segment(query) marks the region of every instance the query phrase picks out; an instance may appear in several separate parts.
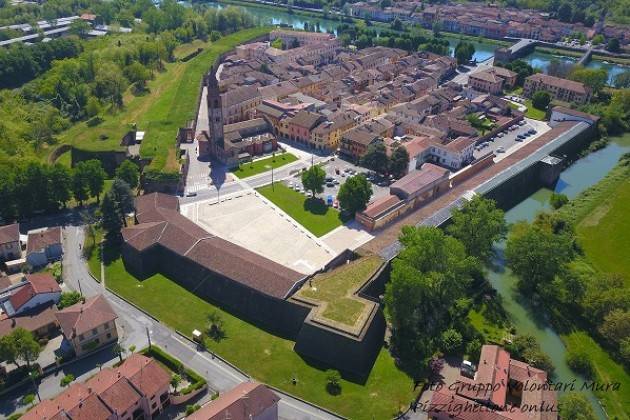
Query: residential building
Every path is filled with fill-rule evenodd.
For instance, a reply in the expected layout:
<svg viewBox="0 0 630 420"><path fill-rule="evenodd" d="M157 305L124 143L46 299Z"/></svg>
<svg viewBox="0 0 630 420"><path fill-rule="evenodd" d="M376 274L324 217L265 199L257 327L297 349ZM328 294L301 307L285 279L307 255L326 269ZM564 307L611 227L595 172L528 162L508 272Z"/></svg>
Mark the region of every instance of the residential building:
<svg viewBox="0 0 630 420"><path fill-rule="evenodd" d="M32 310L40 306L49 306L58 302L61 295L61 289L53 276L49 273L41 272L43 273L27 274L25 277L24 285L16 289L12 290L10 297L2 304L6 314L10 317L16 316Z"/></svg>
<svg viewBox="0 0 630 420"><path fill-rule="evenodd" d="M325 32L317 32L299 31L283 29L276 29L270 32L270 39L273 40L280 38L285 46L290 47L294 41L298 42L300 46L312 44L317 44L328 41L336 43L339 47L341 45L340 41L333 35Z"/></svg>
<svg viewBox="0 0 630 420"><path fill-rule="evenodd" d="M220 101L222 120L222 124L230 124L249 119L253 116L255 108L261 103L261 97L257 86L243 86L235 89L228 90L227 92L220 94Z"/></svg>
<svg viewBox="0 0 630 420"><path fill-rule="evenodd" d="M549 420L558 419L557 394L548 383L547 373L524 362L512 359L509 352L496 345L483 345L478 367L472 378L461 375L452 383L435 390L432 394L428 409L428 418L442 420L458 419L463 420L474 419L513 420Z"/></svg>
<svg viewBox="0 0 630 420"><path fill-rule="evenodd" d="M385 137L392 137L394 129L394 124L385 118L381 117L376 119L371 119L349 130L342 134L340 152L354 160L358 160L366 154L369 146Z"/></svg>
<svg viewBox="0 0 630 420"><path fill-rule="evenodd" d="M227 419L236 420L278 420L278 407L279 397L263 384L252 382L245 382L238 385L228 392L221 395L215 400L205 405L199 410L187 417L187 420L223 420Z"/></svg>
<svg viewBox="0 0 630 420"><path fill-rule="evenodd" d="M424 163L419 170L412 172L395 182L390 187L390 193L407 202L414 201L414 206L419 203L430 200L444 190L449 189L449 170L430 163Z"/></svg>
<svg viewBox="0 0 630 420"><path fill-rule="evenodd" d="M335 151L339 148L342 134L353 127L357 125L358 119L358 114L353 111L349 110L347 111L339 111L328 116L327 120L320 124L312 130L311 137L311 144L318 149L323 149L331 151Z"/></svg>
<svg viewBox="0 0 630 420"><path fill-rule="evenodd" d="M325 120L324 116L318 113L303 110L299 110L294 116L285 117L281 122L280 133L286 139L300 143L311 145L311 133L314 128Z"/></svg>
<svg viewBox="0 0 630 420"><path fill-rule="evenodd" d="M6 261L10 261L21 258L21 245L20 241L19 224L15 223L10 225L0 226L0 262Z"/></svg>
<svg viewBox="0 0 630 420"><path fill-rule="evenodd" d="M55 398L50 400L45 400L25 413L21 418L27 420L56 419L79 420L124 420L151 419L160 414L170 403L169 385L171 377L168 371L155 360L140 354L134 353L125 360L119 367L103 369L85 383L74 383L66 390Z"/></svg>
<svg viewBox="0 0 630 420"><path fill-rule="evenodd" d="M504 88L510 88L515 86L517 74L507 69L499 67L494 67L473 73L469 77L468 82L468 86L478 91L497 95L501 94Z"/></svg>
<svg viewBox="0 0 630 420"><path fill-rule="evenodd" d="M552 108L549 124L551 127L555 127L562 122L567 121L574 121L585 122L590 125L595 125L599 121L599 117L564 107L556 106Z"/></svg>
<svg viewBox="0 0 630 420"><path fill-rule="evenodd" d="M470 137L461 136L445 144L439 143L432 145L430 151L432 161L454 170L460 169L468 163L473 160L474 147L476 140Z"/></svg>
<svg viewBox="0 0 630 420"><path fill-rule="evenodd" d="M0 315L0 337L10 334L15 328L22 328L32 333L38 338L45 338L55 336L58 330L59 325L55 315L57 311L56 307L52 303L48 306L40 306L28 311L9 317L5 314Z"/></svg>
<svg viewBox="0 0 630 420"><path fill-rule="evenodd" d="M58 311L56 315L62 330L63 335L71 344L77 356L84 354L104 345L114 342L118 337L115 319L119 318L103 295L98 295Z"/></svg>
<svg viewBox="0 0 630 420"><path fill-rule="evenodd" d="M52 261L59 260L62 256L63 252L62 243L62 232L60 227L54 227L37 230L29 231L27 241L26 257L27 263L33 267L40 267Z"/></svg>
<svg viewBox="0 0 630 420"><path fill-rule="evenodd" d="M552 76L541 73L537 73L526 78L524 83L523 94L527 97L532 97L537 91L545 91L551 94L553 99L565 102L572 103L583 104L589 102L592 95L591 89L580 82L573 81Z"/></svg>

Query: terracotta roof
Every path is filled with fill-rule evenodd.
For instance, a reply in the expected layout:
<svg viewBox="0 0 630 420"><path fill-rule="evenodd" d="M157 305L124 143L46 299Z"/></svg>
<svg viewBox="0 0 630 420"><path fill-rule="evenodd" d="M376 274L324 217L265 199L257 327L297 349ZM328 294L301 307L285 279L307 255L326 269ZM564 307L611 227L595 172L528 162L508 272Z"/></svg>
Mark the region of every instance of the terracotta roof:
<svg viewBox="0 0 630 420"><path fill-rule="evenodd" d="M93 391L98 393L103 402L115 412L121 414L133 407L141 400L142 396L129 382L127 378L122 376L117 378L115 382L107 388L101 391ZM90 381L86 385L90 386Z"/></svg>
<svg viewBox="0 0 630 420"><path fill-rule="evenodd" d="M25 413L21 418L25 420L36 420L51 419L59 415L60 412L64 411L68 413L75 407L79 405L82 401L89 397L90 393L85 385L80 383L75 383L70 385L67 389L53 400L45 400Z"/></svg>
<svg viewBox="0 0 630 420"><path fill-rule="evenodd" d="M587 87L583 83L561 78L541 73L537 73L526 78L537 83L541 83L545 85L552 86L576 92L582 94L588 94Z"/></svg>
<svg viewBox="0 0 630 420"><path fill-rule="evenodd" d="M69 410L67 410L67 413L72 420L87 420L108 419L112 414L112 412L96 394L91 394L81 401L75 406Z"/></svg>
<svg viewBox="0 0 630 420"><path fill-rule="evenodd" d="M253 86L245 86L234 89L229 90L225 93L221 94L221 104L223 108L230 107L255 98L260 96L257 86L251 85Z"/></svg>
<svg viewBox="0 0 630 420"><path fill-rule="evenodd" d="M211 271L256 290L278 298L285 298L290 292L303 275L239 246L209 233L176 211L157 207L141 214L138 218L140 224L122 230L123 238L127 244L138 251L142 251L150 247L158 244L172 251L193 261Z"/></svg>
<svg viewBox="0 0 630 420"><path fill-rule="evenodd" d="M170 383L171 376L156 360L137 353L134 353L126 359L124 363L115 371L122 376L126 377L140 392L149 397L151 397L164 388Z"/></svg>
<svg viewBox="0 0 630 420"><path fill-rule="evenodd" d="M387 210L399 204L401 201L397 196L393 195L389 195L378 199L369 204L363 212L364 215L371 218L375 218Z"/></svg>
<svg viewBox="0 0 630 420"><path fill-rule="evenodd" d="M137 197L135 200L136 213L136 217L140 217L144 212L152 210L157 207L175 210L179 210L179 204L178 197L156 192Z"/></svg>
<svg viewBox="0 0 630 420"><path fill-rule="evenodd" d="M27 245L27 255L33 252L39 252L44 249L50 246L61 243L61 227L53 227L47 229L43 231L31 232L28 234Z"/></svg>
<svg viewBox="0 0 630 420"><path fill-rule="evenodd" d="M47 326L57 324L56 314L57 310L53 304L43 308L37 308L9 318L8 317L0 318L0 336L3 336L9 333L16 328L20 327L32 332Z"/></svg>
<svg viewBox="0 0 630 420"><path fill-rule="evenodd" d="M9 299L12 307L16 311L38 294L62 292L58 284L54 278L50 273L37 273L35 274L26 275L26 281L24 286L20 288L11 295Z"/></svg>
<svg viewBox="0 0 630 420"><path fill-rule="evenodd" d="M317 113L301 110L292 118L291 118L289 122L294 125L300 126L310 130L312 128L321 120L325 117Z"/></svg>
<svg viewBox="0 0 630 420"><path fill-rule="evenodd" d="M105 323L114 321L118 317L109 304L103 295L98 295L88 299L84 302L79 302L71 306L58 311L56 315L64 334L68 338L72 338L76 336L87 332Z"/></svg>
<svg viewBox="0 0 630 420"><path fill-rule="evenodd" d="M278 403L279 397L266 387L265 385L253 382L245 382L238 385L234 388L187 417L188 420L222 420L228 418L232 420L248 420L258 416L271 407Z"/></svg>
<svg viewBox="0 0 630 420"><path fill-rule="evenodd" d="M449 171L436 165L429 163L424 163L420 169L405 176L391 185L389 190L399 190L408 195L411 195L419 191L438 180L444 177L448 176Z"/></svg>
<svg viewBox="0 0 630 420"><path fill-rule="evenodd" d="M0 244L5 244L17 241L19 241L19 224L17 223L8 225L0 226Z"/></svg>

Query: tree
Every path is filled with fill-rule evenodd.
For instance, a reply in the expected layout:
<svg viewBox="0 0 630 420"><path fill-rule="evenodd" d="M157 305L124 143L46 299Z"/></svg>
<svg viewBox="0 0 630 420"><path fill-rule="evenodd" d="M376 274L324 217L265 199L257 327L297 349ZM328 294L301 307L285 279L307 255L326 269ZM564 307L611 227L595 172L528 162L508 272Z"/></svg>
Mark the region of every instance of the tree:
<svg viewBox="0 0 630 420"><path fill-rule="evenodd" d="M88 171L85 165L85 162L79 162L74 169L72 177L72 189L74 198L79 201L79 205L83 206L83 202L89 198L89 188Z"/></svg>
<svg viewBox="0 0 630 420"><path fill-rule="evenodd" d="M120 179L127 183L130 188L137 188L139 183L139 170L136 164L129 160L124 160L120 166L116 169L115 174L116 178Z"/></svg>
<svg viewBox="0 0 630 420"><path fill-rule="evenodd" d="M70 33L78 36L82 38L87 37L88 33L92 28L89 23L82 19L77 19L70 24Z"/></svg>
<svg viewBox="0 0 630 420"><path fill-rule="evenodd" d="M61 294L59 302L57 304L57 309L62 309L73 305L79 302L82 297L80 293L76 291L69 292L64 292Z"/></svg>
<svg viewBox="0 0 630 420"><path fill-rule="evenodd" d="M405 147L399 146L394 149L389 164L389 172L396 177L400 177L404 176L407 172L409 165L409 155Z"/></svg>
<svg viewBox="0 0 630 420"><path fill-rule="evenodd" d="M522 222L515 225L508 237L505 254L508 266L519 279L518 285L522 293L543 292L542 288L548 286L559 272L573 258L573 240L568 234L556 234L549 227Z"/></svg>
<svg viewBox="0 0 630 420"><path fill-rule="evenodd" d="M24 329L25 328L17 327L10 335L15 344L17 358L26 362L27 366L30 366L31 362L37 361L41 348L31 332Z"/></svg>
<svg viewBox="0 0 630 420"><path fill-rule="evenodd" d="M476 266L474 259L466 255L464 244L435 227L416 227L405 226L399 239L404 248L393 262L390 281L387 285L384 299L386 315L392 326L392 341L395 351L405 360L413 360L420 365L425 366L425 362L441 344L440 336L452 322L450 312L456 301L463 296L471 278L471 272Z"/></svg>
<svg viewBox="0 0 630 420"><path fill-rule="evenodd" d="M364 210L373 193L371 185L367 180L364 175L356 175L347 179L347 181L341 185L337 196L340 206L343 211L353 215L357 212Z"/></svg>
<svg viewBox="0 0 630 420"><path fill-rule="evenodd" d="M114 355L119 357L119 360L122 364L123 358L123 354L125 351L124 347L119 343L117 341L112 348L112 352Z"/></svg>
<svg viewBox="0 0 630 420"><path fill-rule="evenodd" d="M547 372L549 377L553 376L554 371L554 367L548 355L541 350L539 345L534 336L528 335L522 335L515 338L512 343L506 346L507 350L511 353L514 358L524 361L535 367Z"/></svg>
<svg viewBox="0 0 630 420"><path fill-rule="evenodd" d="M441 338L441 347L443 351L447 354L452 354L460 350L463 343L463 338L461 334L455 329L449 328L442 333Z"/></svg>
<svg viewBox="0 0 630 420"><path fill-rule="evenodd" d="M593 69L576 66L569 75L569 79L583 83L587 87L591 88L594 94L598 94L606 85L608 80L608 74L606 70L602 69Z"/></svg>
<svg viewBox="0 0 630 420"><path fill-rule="evenodd" d="M116 242L121 238L121 230L123 226L123 214L121 214L120 210L111 193L107 193L102 201L100 209L102 217L101 225L106 232L106 235L109 240Z"/></svg>
<svg viewBox="0 0 630 420"><path fill-rule="evenodd" d="M480 340L478 339L473 339L473 340L467 343L465 349L465 351L467 355L470 360L478 360L480 356L482 344Z"/></svg>
<svg viewBox="0 0 630 420"><path fill-rule="evenodd" d="M283 43L281 38L276 38L275 40L271 42L271 47L278 49L283 49Z"/></svg>
<svg viewBox="0 0 630 420"><path fill-rule="evenodd" d="M147 81L151 79L151 75L150 71L139 62L134 62L124 68L124 74L127 79L135 88L137 92L142 92L146 91L146 85Z"/></svg>
<svg viewBox="0 0 630 420"><path fill-rule="evenodd" d="M126 220L125 215L134 211L135 209L135 205L133 195L129 186L125 181L120 178L116 178L112 184L111 188L109 192L111 195L117 207L122 218L122 222L125 227L126 225Z"/></svg>
<svg viewBox="0 0 630 420"><path fill-rule="evenodd" d="M493 243L504 238L507 232L507 227L504 216L504 212L496 206L495 202L476 195L473 199L464 204L463 208L453 210L451 217L452 224L447 228L448 233L461 241L464 245L468 254L477 258L480 262L487 263L493 255Z"/></svg>
<svg viewBox="0 0 630 420"><path fill-rule="evenodd" d="M56 164L48 168L48 189L50 197L50 201L55 203L58 206L65 207L67 202L71 199L72 180L72 176L69 170L65 167L59 164Z"/></svg>
<svg viewBox="0 0 630 420"><path fill-rule="evenodd" d="M569 347L566 354L566 360L568 365L573 371L583 375L587 378L591 378L593 374L594 370L593 364L591 360L590 355L585 351L580 349L576 349Z"/></svg>
<svg viewBox="0 0 630 420"><path fill-rule="evenodd" d="M474 55L475 51L474 45L470 43L466 42L460 41L455 49L455 56L459 65L468 64L472 59Z"/></svg>
<svg viewBox="0 0 630 420"><path fill-rule="evenodd" d="M23 405L34 405L35 399L35 395L33 394L27 394L22 398L21 403Z"/></svg>
<svg viewBox="0 0 630 420"><path fill-rule="evenodd" d="M314 198L317 193L322 193L324 189L323 187L325 182L326 173L321 167L317 165L313 165L308 169L306 171L302 172L301 179L305 189L311 191Z"/></svg>
<svg viewBox="0 0 630 420"><path fill-rule="evenodd" d="M330 369L326 371L327 391L332 395L338 395L341 390L341 374L336 370Z"/></svg>
<svg viewBox="0 0 630 420"><path fill-rule="evenodd" d="M591 404L583 393L573 392L569 392L562 395L559 400L559 415L561 419L584 420L595 420L598 418L594 412Z"/></svg>
<svg viewBox="0 0 630 420"><path fill-rule="evenodd" d="M19 365L17 362L18 356L16 343L11 333L0 338L0 360L4 360L8 362L12 363L19 367Z"/></svg>
<svg viewBox="0 0 630 420"><path fill-rule="evenodd" d="M87 181L89 190L91 196L96 197L98 203L100 203L100 195L103 191L104 187L104 183L107 176L106 172L104 170L100 161L95 159L94 159L79 163L84 163L85 176L87 177Z"/></svg>
<svg viewBox="0 0 630 420"><path fill-rule="evenodd" d="M603 44L605 42L605 38L604 37L602 34L598 34L594 36L592 40L592 44L595 45Z"/></svg>
<svg viewBox="0 0 630 420"><path fill-rule="evenodd" d="M171 377L170 384L173 388L175 392L177 392L177 388L180 384L182 381L182 377L178 374L173 374Z"/></svg>
<svg viewBox="0 0 630 420"><path fill-rule="evenodd" d="M571 4L566 2L561 4L557 11L557 16L560 21L565 22L570 22L573 14L573 10Z"/></svg>
<svg viewBox="0 0 630 420"><path fill-rule="evenodd" d="M620 43L618 39L616 38L611 38L608 42L606 48L608 51L616 53L620 52Z"/></svg>
<svg viewBox="0 0 630 420"><path fill-rule="evenodd" d="M209 336L216 340L218 340L224 336L223 324L224 326L223 318L220 313L216 311L213 311L208 314L207 318L208 322L208 332Z"/></svg>
<svg viewBox="0 0 630 420"><path fill-rule="evenodd" d="M401 31L403 30L403 26L402 22L399 18L395 18L391 25L391 28L396 31Z"/></svg>
<svg viewBox="0 0 630 420"><path fill-rule="evenodd" d="M548 106L551 101L551 96L548 92L544 91L536 91L532 97L532 103L533 107L538 109L541 110L546 110Z"/></svg>
<svg viewBox="0 0 630 420"><path fill-rule="evenodd" d="M383 142L378 141L369 145L366 153L361 160L361 165L378 173L383 174L387 172L389 164L389 160L386 152L386 148Z"/></svg>
<svg viewBox="0 0 630 420"><path fill-rule="evenodd" d="M619 345L624 340L630 337L630 310L615 309L605 316L599 330L603 337L615 345Z"/></svg>

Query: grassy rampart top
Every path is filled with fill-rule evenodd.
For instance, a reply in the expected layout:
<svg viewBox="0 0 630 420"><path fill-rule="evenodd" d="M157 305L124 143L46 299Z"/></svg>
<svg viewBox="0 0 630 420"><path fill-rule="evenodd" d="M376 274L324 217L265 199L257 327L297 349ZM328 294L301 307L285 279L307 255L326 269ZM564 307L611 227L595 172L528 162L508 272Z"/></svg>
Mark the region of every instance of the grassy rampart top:
<svg viewBox="0 0 630 420"><path fill-rule="evenodd" d="M178 61L167 63L163 72L156 74L154 79L148 83L149 91L146 95L135 96L129 91L124 95L125 108L114 115L105 115L101 123L90 128L84 123L77 124L60 136L60 141L86 151L115 151L122 150L120 142L133 123L137 123L137 130L146 132L140 151L141 157L152 160L150 170L165 172L173 172L178 170L179 166L175 149L177 130L195 117L200 84L204 75L221 55L250 40L268 33L272 27L257 27L240 31L223 37L215 42L205 42L197 41L179 46L175 53L176 57L182 57L199 48L204 49L199 55L186 62Z"/></svg>

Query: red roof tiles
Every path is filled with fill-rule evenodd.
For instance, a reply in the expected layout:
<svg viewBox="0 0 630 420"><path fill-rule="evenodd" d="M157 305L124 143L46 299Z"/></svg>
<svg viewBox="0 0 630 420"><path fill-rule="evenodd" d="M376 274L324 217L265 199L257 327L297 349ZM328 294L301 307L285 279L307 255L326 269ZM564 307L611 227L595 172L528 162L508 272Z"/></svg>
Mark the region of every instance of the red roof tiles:
<svg viewBox="0 0 630 420"><path fill-rule="evenodd" d="M222 395L216 400L209 403L196 412L186 418L189 420L223 420L227 418L234 420L248 420L257 416L278 403L279 397L269 390L265 385L253 382L246 382L240 384L228 392Z"/></svg>
<svg viewBox="0 0 630 420"><path fill-rule="evenodd" d="M19 223L15 223L10 225L0 226L0 244L5 244L14 242L19 240Z"/></svg>
<svg viewBox="0 0 630 420"><path fill-rule="evenodd" d="M65 336L70 339L76 336L87 332L107 322L112 322L118 317L105 298L101 294L88 299L84 302L79 302L71 306L58 311L56 315Z"/></svg>

